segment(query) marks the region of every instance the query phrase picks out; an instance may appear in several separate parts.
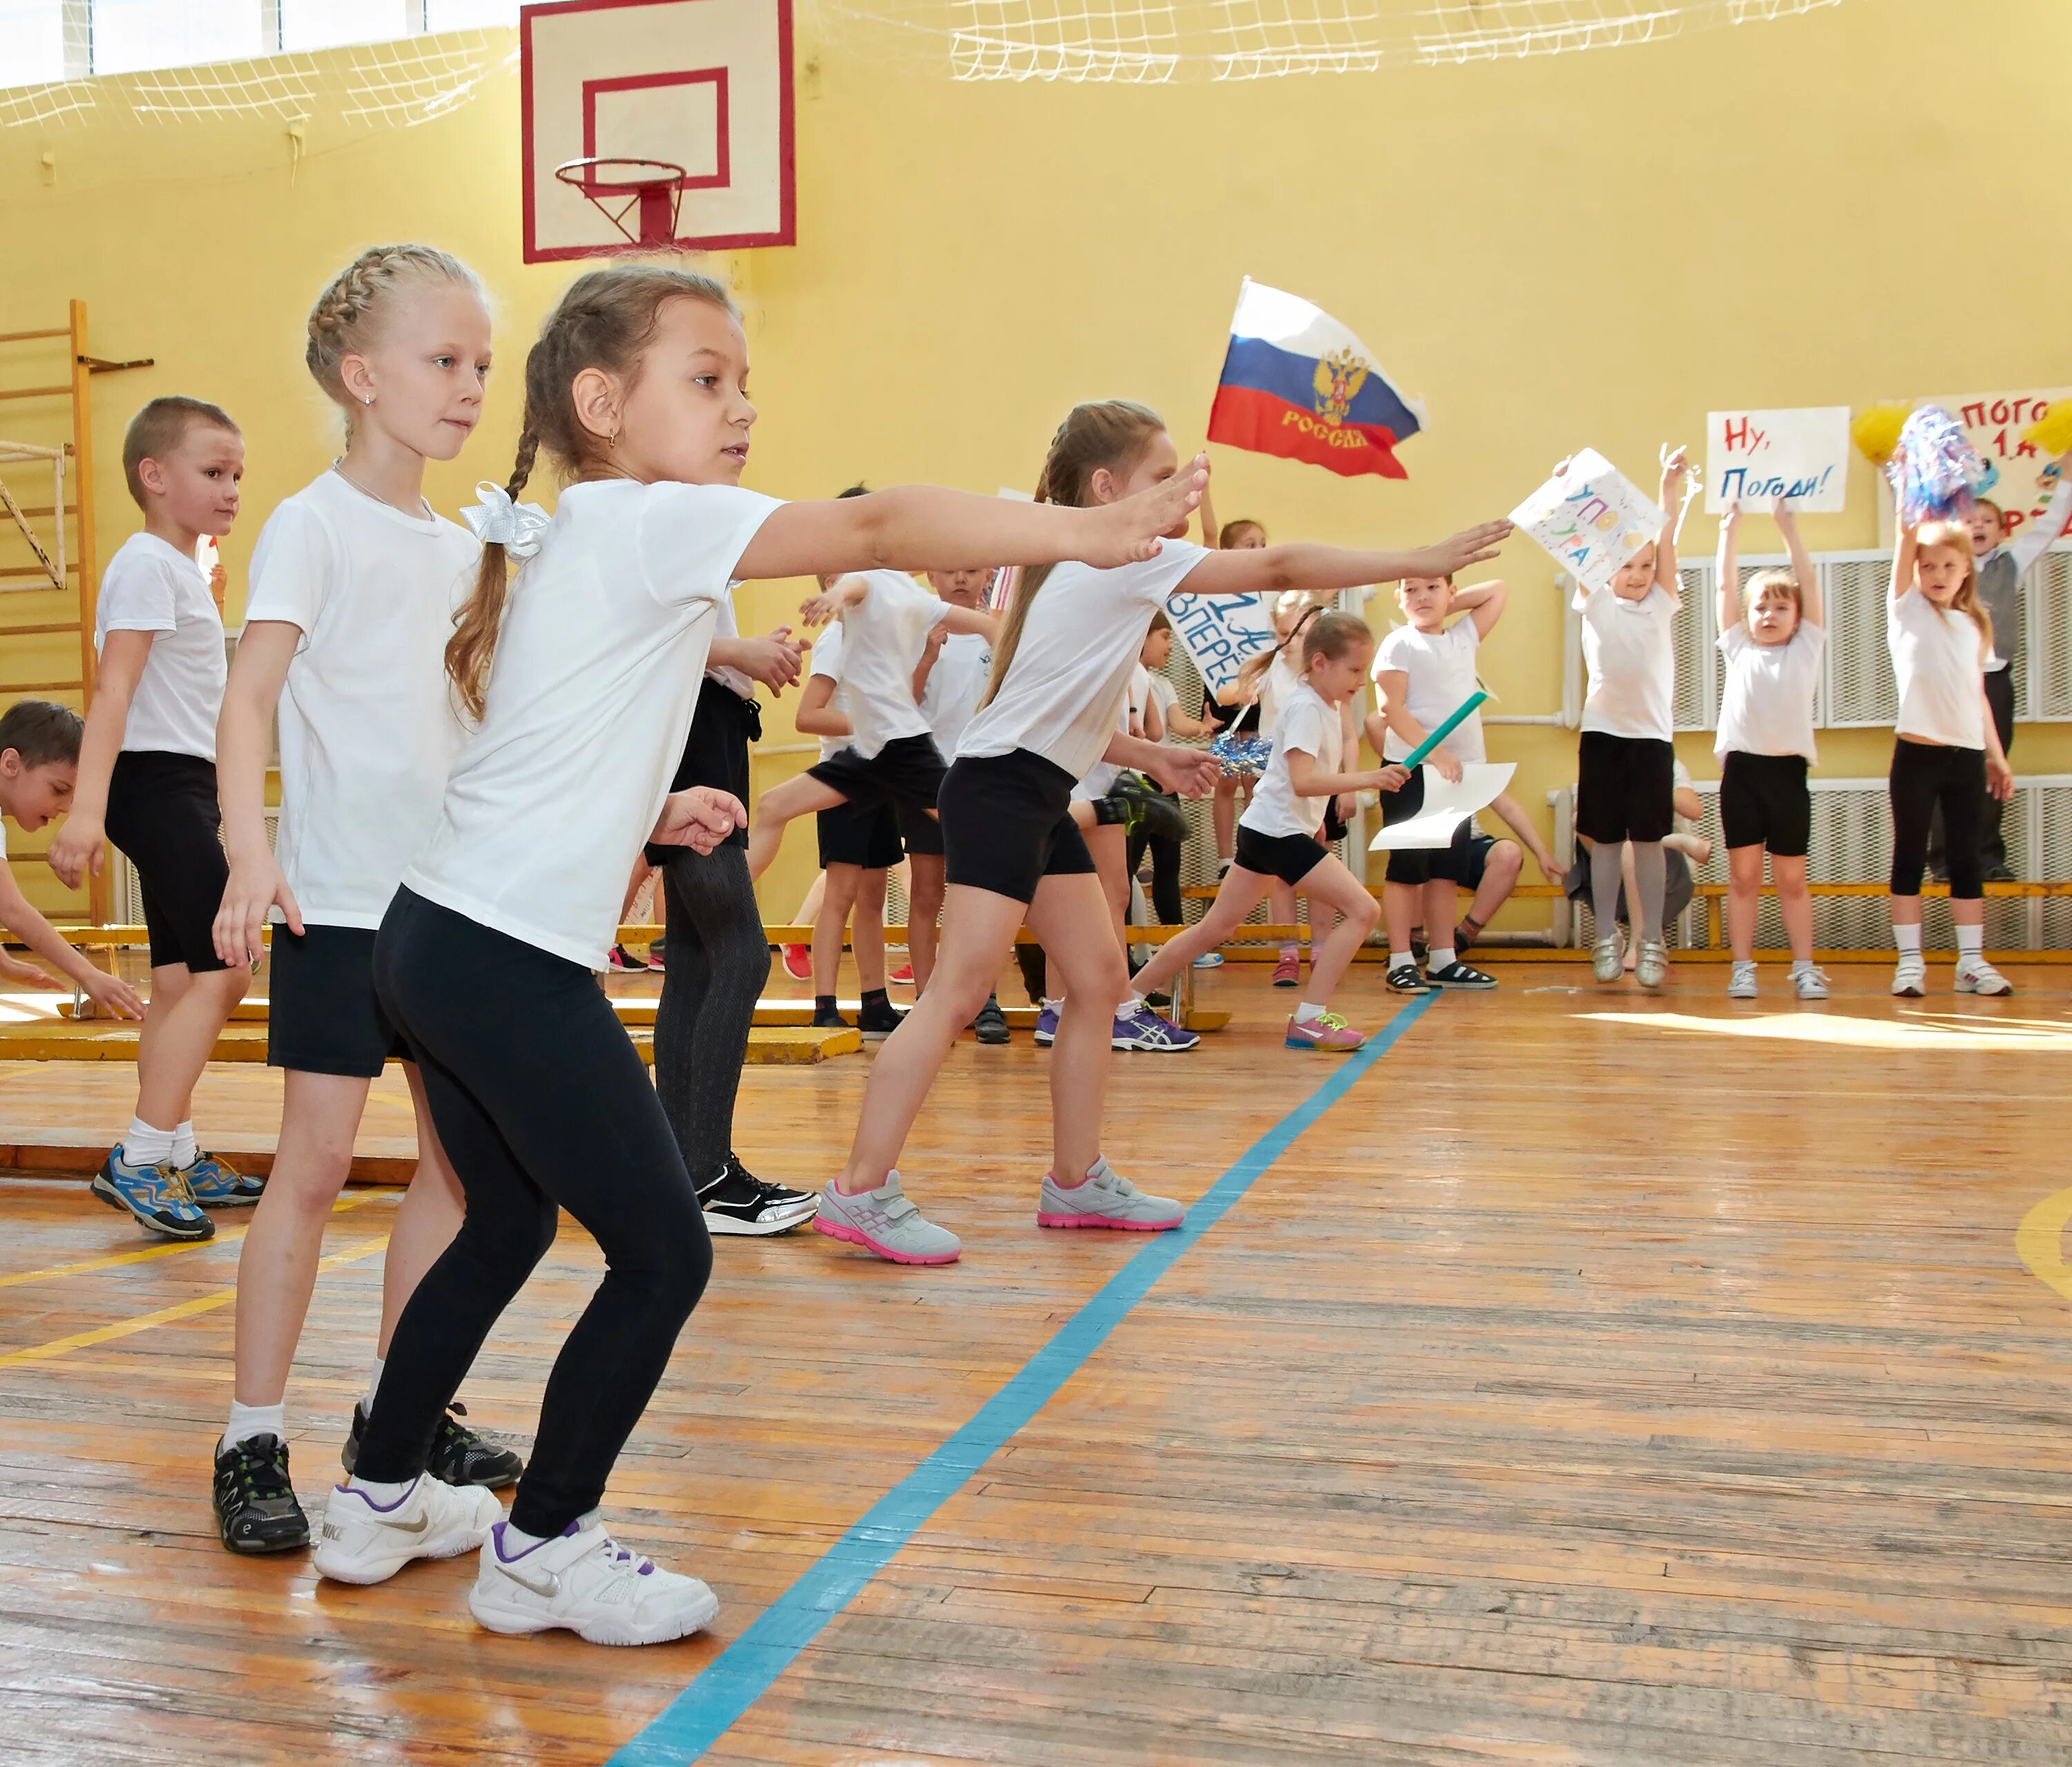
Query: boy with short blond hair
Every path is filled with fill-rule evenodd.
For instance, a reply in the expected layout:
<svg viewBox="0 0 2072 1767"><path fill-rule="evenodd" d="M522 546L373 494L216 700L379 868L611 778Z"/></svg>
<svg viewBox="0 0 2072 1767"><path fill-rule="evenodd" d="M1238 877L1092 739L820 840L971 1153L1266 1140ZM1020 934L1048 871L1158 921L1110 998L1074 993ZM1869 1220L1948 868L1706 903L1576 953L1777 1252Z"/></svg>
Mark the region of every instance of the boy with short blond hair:
<svg viewBox="0 0 2072 1767"><path fill-rule="evenodd" d="M146 521L109 561L101 584L95 622L99 670L80 748L72 811L49 851L51 869L71 888L102 869L106 841L120 847L138 871L150 937L152 986L139 1052L137 1114L92 1183L94 1193L154 1232L176 1239L208 1239L215 1230L204 1209L255 1202L264 1187L198 1149L191 1120L192 1092L224 1024L245 991L249 973L227 966L214 949L213 924L228 873L220 834L214 741L227 674L223 622L195 554L201 538L227 533L236 514L244 455L241 432L219 406L171 395L148 402L127 428L123 452L124 475Z"/></svg>

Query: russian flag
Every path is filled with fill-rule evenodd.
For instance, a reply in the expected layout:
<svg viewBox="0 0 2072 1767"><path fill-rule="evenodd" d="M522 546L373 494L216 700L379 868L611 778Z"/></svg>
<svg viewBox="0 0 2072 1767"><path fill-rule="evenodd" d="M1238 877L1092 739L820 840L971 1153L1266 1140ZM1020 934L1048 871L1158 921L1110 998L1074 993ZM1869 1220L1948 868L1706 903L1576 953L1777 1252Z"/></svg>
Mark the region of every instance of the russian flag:
<svg viewBox="0 0 2072 1767"><path fill-rule="evenodd" d="M1207 433L1209 440L1320 465L1346 476L1372 473L1397 479L1408 477L1393 449L1424 426L1423 407L1398 393L1379 369L1373 355L1352 332L1305 300L1245 278Z"/></svg>

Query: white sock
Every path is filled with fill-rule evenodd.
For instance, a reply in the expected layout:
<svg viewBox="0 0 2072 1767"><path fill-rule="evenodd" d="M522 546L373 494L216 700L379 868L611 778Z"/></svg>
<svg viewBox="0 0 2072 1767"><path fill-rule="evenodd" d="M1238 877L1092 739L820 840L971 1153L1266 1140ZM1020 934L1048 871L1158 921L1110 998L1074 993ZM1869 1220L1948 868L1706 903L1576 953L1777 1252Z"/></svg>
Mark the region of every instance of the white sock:
<svg viewBox="0 0 2072 1767"><path fill-rule="evenodd" d="M1298 945L1292 943L1280 945L1278 954L1281 959L1294 958L1299 961L1300 953Z"/></svg>
<svg viewBox="0 0 2072 1767"><path fill-rule="evenodd" d="M1429 970L1441 970L1453 965L1457 960L1455 948L1432 946L1428 949L1427 966Z"/></svg>
<svg viewBox="0 0 2072 1767"><path fill-rule="evenodd" d="M410 1491L417 1481L413 1480L397 1483L371 1481L353 1473L343 1481L345 1487L362 1493L384 1509L392 1506Z"/></svg>
<svg viewBox="0 0 2072 1767"><path fill-rule="evenodd" d="M385 1365L385 1358L378 1356L374 1358L363 1402L363 1407L370 1415Z"/></svg>
<svg viewBox="0 0 2072 1767"><path fill-rule="evenodd" d="M1327 1003L1314 1003L1305 1000L1298 1003L1294 1016L1297 1024L1314 1021L1327 1010Z"/></svg>
<svg viewBox="0 0 2072 1767"><path fill-rule="evenodd" d="M139 1118L134 1118L121 1143L121 1154L125 1162L133 1166L148 1167L166 1163L172 1153L176 1131L155 1129Z"/></svg>
<svg viewBox="0 0 2072 1767"><path fill-rule="evenodd" d="M1054 1011L1061 1011L1063 1001L1062 997L1054 998L1046 996L1042 1002L1042 1007Z"/></svg>
<svg viewBox="0 0 2072 1767"><path fill-rule="evenodd" d="M1909 955L1919 956L1921 950L1921 926L1916 924L1912 925L1893 925L1893 934L1897 949L1902 957Z"/></svg>
<svg viewBox="0 0 2072 1767"><path fill-rule="evenodd" d="M1392 970L1413 963L1412 954L1408 950L1392 950L1389 954L1388 967Z"/></svg>
<svg viewBox="0 0 2072 1767"><path fill-rule="evenodd" d="M1815 967L1811 958L1794 959L1791 966L1790 974L1794 976L1805 973L1809 973Z"/></svg>
<svg viewBox="0 0 2072 1767"><path fill-rule="evenodd" d="M222 1437L222 1446L227 1448L269 1434L285 1442L285 1402L265 1406L248 1406L232 1400L227 1426Z"/></svg>
<svg viewBox="0 0 2072 1767"><path fill-rule="evenodd" d="M182 1169L193 1165L200 1156L191 1120L181 1122L174 1131L171 1162Z"/></svg>
<svg viewBox="0 0 2072 1767"><path fill-rule="evenodd" d="M499 1555L508 1562L544 1543L547 1537L533 1536L519 1529L512 1522L506 1521L501 1524L501 1538L498 1547Z"/></svg>
<svg viewBox="0 0 2072 1767"><path fill-rule="evenodd" d="M1983 957L1983 925L1957 925L1955 929L1959 965L1977 962Z"/></svg>

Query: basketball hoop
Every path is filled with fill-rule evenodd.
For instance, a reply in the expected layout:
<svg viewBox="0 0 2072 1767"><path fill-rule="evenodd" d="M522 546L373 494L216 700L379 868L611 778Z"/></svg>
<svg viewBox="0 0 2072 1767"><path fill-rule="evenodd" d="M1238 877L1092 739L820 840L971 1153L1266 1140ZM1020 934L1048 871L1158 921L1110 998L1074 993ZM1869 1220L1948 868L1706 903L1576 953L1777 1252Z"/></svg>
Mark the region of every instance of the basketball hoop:
<svg viewBox="0 0 2072 1767"><path fill-rule="evenodd" d="M639 159L600 157L571 160L555 167L554 177L577 191L602 212L628 243L637 246L660 249L674 248L684 167L671 163ZM638 233L627 224L637 213Z"/></svg>

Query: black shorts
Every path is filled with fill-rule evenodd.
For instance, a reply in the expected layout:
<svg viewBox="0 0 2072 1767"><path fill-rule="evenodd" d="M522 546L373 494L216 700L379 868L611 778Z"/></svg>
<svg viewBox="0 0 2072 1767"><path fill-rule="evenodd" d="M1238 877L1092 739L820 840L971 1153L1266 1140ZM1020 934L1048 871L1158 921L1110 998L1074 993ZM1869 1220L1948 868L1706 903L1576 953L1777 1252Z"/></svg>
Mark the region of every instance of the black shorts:
<svg viewBox="0 0 2072 1767"><path fill-rule="evenodd" d="M1769 756L1729 750L1723 758L1718 802L1724 842L1728 849L1765 846L1774 857L1805 858L1810 846L1811 812L1807 760L1803 756Z"/></svg>
<svg viewBox="0 0 2072 1767"><path fill-rule="evenodd" d="M192 973L213 972L228 968L214 950L212 929L228 879L227 860L222 844L215 763L197 756L167 752L125 751L119 754L111 774L105 822L106 836L129 859L138 873L153 968L183 964Z"/></svg>
<svg viewBox="0 0 2072 1767"><path fill-rule="evenodd" d="M1270 835L1255 830L1240 822L1235 832L1235 866L1257 875L1272 876L1289 885L1297 885L1329 855L1329 849L1310 835Z"/></svg>
<svg viewBox="0 0 2072 1767"><path fill-rule="evenodd" d="M894 809L885 804L861 804L853 801L817 812L820 863L823 871L836 864L853 865L867 869L887 870L900 863L904 855Z"/></svg>
<svg viewBox="0 0 2072 1767"><path fill-rule="evenodd" d="M1390 849L1385 876L1387 883L1416 887L1433 881L1449 881L1471 891L1479 888L1495 839L1479 831L1474 815L1464 818L1447 848ZM1399 792L1380 795L1384 828L1413 818L1423 809L1424 772L1420 768Z"/></svg>
<svg viewBox="0 0 2072 1767"><path fill-rule="evenodd" d="M1622 737L1587 730L1581 736L1576 833L1593 842L1605 843L1630 840L1645 842L1662 841L1673 830L1675 752L1672 743L1663 739Z"/></svg>
<svg viewBox="0 0 2072 1767"><path fill-rule="evenodd" d="M940 795L947 884L977 888L1029 904L1046 875L1092 874L1096 869L1083 836L1068 812L1075 780L1063 768L1032 752L1018 749L1005 756L960 759L948 770Z"/></svg>
<svg viewBox="0 0 2072 1767"><path fill-rule="evenodd" d="M277 924L272 932L268 1063L276 1068L308 1073L370 1078L379 1077L388 1059L411 1060L408 1048L378 1003L373 979L375 929L310 925L300 937Z"/></svg>

